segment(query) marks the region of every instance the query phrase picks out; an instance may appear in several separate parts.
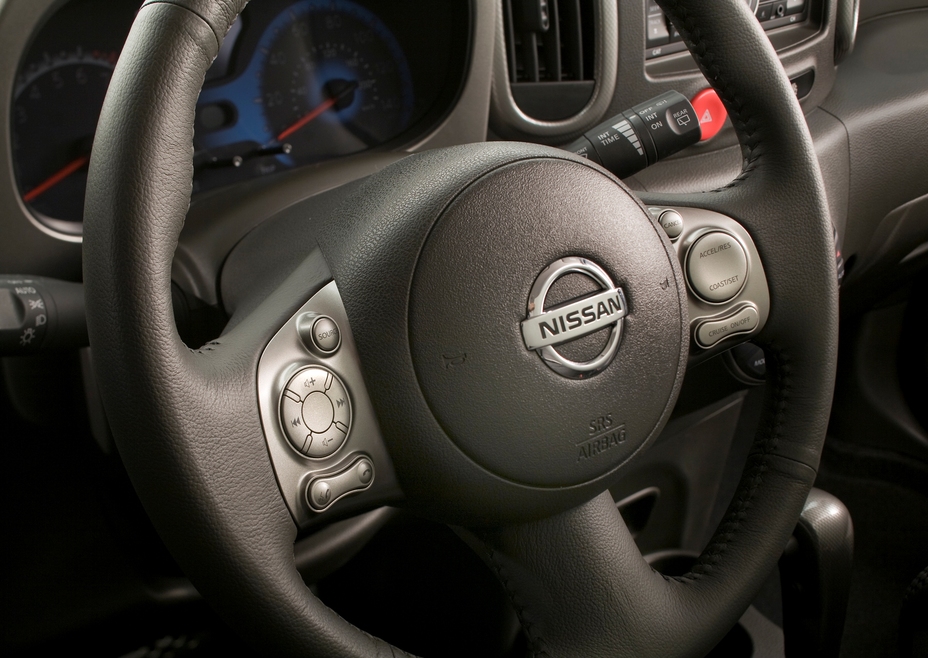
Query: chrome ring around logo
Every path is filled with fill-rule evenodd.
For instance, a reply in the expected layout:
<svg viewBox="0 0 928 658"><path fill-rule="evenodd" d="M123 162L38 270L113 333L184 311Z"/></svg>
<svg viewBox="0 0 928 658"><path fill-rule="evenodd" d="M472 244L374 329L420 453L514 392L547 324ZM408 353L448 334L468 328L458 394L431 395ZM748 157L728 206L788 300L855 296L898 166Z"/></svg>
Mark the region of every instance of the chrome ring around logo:
<svg viewBox="0 0 928 658"><path fill-rule="evenodd" d="M615 356L622 338L624 319L629 311L623 290L614 284L607 273L598 265L584 258L568 257L553 262L541 272L534 283L529 296L527 318L521 322L522 336L527 349L537 351L542 360L557 373L570 378L579 379L595 375L609 365ZM544 307L545 300L553 284L568 273L580 273L593 278L603 288L599 293L579 298L546 311ZM615 325L606 346L598 356L588 362L576 362L568 359L556 351L555 346L581 337L610 326Z"/></svg>

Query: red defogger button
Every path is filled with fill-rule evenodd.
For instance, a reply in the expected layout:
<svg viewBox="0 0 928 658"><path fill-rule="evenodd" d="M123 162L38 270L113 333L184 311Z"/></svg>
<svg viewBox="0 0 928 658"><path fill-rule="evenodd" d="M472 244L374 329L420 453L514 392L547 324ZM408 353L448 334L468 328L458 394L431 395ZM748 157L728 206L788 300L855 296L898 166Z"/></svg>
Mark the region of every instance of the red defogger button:
<svg viewBox="0 0 928 658"><path fill-rule="evenodd" d="M697 93L691 101L699 120L701 131L701 141L709 140L719 132L725 123L727 116L726 109L714 89L708 88Z"/></svg>

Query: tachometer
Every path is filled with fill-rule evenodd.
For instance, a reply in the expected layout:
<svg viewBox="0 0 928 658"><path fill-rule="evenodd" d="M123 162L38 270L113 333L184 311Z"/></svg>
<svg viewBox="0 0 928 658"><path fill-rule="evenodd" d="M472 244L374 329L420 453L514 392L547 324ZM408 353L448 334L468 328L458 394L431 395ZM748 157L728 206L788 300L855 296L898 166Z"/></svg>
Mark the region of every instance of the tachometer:
<svg viewBox="0 0 928 658"><path fill-rule="evenodd" d="M48 56L27 68L21 76L14 91L12 126L12 147L19 188L24 202L37 212L54 219L78 222L82 219L87 166L96 125L117 56L116 52L86 52L79 48L52 57Z"/></svg>

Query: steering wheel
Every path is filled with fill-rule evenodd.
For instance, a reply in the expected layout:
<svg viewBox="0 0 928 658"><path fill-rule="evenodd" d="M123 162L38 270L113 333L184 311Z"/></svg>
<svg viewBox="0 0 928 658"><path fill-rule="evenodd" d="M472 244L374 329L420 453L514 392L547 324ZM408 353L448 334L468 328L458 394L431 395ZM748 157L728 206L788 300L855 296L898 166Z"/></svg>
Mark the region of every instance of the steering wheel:
<svg viewBox="0 0 928 658"><path fill-rule="evenodd" d="M658 0L726 105L743 148L743 173L727 187L706 194L637 197L603 169L562 151L526 144L477 144L411 155L342 193L336 210L310 216L295 205L275 244L283 250L293 228L313 237L305 261L234 320L221 338L197 350L187 349L176 332L171 302L171 262L191 196L193 114L206 71L245 0L145 0L116 69L98 127L90 169L84 231L84 279L94 365L122 459L155 526L197 588L243 636L275 655L394 656L399 650L347 623L310 593L294 566L295 515L271 441L283 428L262 421L278 412L259 402L264 350L281 331L297 331L306 304L328 289L341 326L341 355L358 376L340 370L357 418L355 427L329 465L363 445L378 482L394 478L405 504L433 518L469 528L472 543L503 582L535 655L699 656L711 649L746 609L785 546L815 477L826 428L836 364L837 292L831 229L821 175L800 106L765 35L742 1ZM667 205L719 218L719 229L744 245L769 290L769 316L756 340L766 350L768 370L765 410L736 495L715 534L689 574L668 579L645 564L608 493L608 487L656 437L672 410L691 351L689 310L693 297L676 250L646 208ZM548 321L546 338L559 329L574 337L571 308L586 322L585 299L597 299L596 332L577 340L576 352L538 348L526 333ZM566 307L544 301L559 283L551 268L595 281L592 291L561 290ZM270 375L281 390L306 371L284 365ZM583 369L583 350L604 351L618 345L596 368ZM588 440L590 418L609 418L611 431ZM388 494L348 496L342 500L380 505ZM313 465L305 445L292 448L290 460ZM358 425L366 412L377 416L364 439Z"/></svg>

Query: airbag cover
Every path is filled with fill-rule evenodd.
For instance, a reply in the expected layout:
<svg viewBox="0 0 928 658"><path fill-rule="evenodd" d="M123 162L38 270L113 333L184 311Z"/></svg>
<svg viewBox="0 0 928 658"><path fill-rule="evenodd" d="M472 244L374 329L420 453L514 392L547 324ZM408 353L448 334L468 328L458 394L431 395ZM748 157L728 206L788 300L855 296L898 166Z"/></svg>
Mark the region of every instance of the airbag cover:
<svg viewBox="0 0 928 658"><path fill-rule="evenodd" d="M675 402L688 350L685 292L680 268L670 244L644 208L619 182L591 166L567 160L536 158L505 165L476 180L447 207L428 237L417 264L410 301L410 345L419 382L429 406L446 433L464 453L486 469L508 480L530 486L563 487L589 482L617 469L658 433ZM530 290L539 274L553 262L566 257L582 257L599 265L624 292L629 311L616 357L600 374L576 380L557 373L524 344L520 324L526 317ZM578 339L603 344L612 328Z"/></svg>

